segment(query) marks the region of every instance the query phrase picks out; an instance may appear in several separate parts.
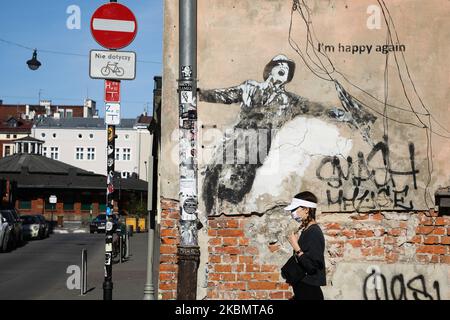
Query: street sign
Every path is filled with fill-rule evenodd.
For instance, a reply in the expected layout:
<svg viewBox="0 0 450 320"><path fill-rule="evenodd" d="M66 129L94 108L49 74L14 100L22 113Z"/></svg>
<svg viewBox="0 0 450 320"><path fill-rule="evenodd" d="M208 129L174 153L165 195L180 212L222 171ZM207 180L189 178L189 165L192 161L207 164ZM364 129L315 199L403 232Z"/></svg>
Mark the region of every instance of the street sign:
<svg viewBox="0 0 450 320"><path fill-rule="evenodd" d="M120 104L118 103L106 103L105 106L106 106L105 115L105 123L108 125L119 125L120 123Z"/></svg>
<svg viewBox="0 0 450 320"><path fill-rule="evenodd" d="M105 80L105 102L112 102L119 103L120 101L120 81L109 80Z"/></svg>
<svg viewBox="0 0 450 320"><path fill-rule="evenodd" d="M90 55L90 77L94 79L126 80L131 80L135 79L136 69L136 56L135 52L115 51L91 50Z"/></svg>
<svg viewBox="0 0 450 320"><path fill-rule="evenodd" d="M49 203L53 204L57 203L57 197L55 195L51 195L49 198Z"/></svg>
<svg viewBox="0 0 450 320"><path fill-rule="evenodd" d="M98 8L94 13L91 19L91 32L95 40L103 47L114 50L123 48L129 45L134 39L137 33L137 21L132 11L124 5L116 3L107 3Z"/></svg>

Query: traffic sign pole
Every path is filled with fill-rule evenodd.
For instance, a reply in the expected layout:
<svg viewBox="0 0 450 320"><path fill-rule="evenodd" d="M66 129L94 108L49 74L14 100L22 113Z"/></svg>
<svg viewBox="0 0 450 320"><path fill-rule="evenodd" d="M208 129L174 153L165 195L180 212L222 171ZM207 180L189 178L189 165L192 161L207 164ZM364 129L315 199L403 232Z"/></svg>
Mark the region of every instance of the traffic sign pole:
<svg viewBox="0 0 450 320"><path fill-rule="evenodd" d="M115 124L120 124L120 80L132 80L135 76L135 52L114 51L129 45L134 39L137 33L137 21L132 11L124 5L118 4L116 0L111 1L99 7L94 13L91 19L91 33L95 40L103 47L111 51L92 50L90 54L90 76L95 79L105 79L105 105L107 109L105 116L105 122L107 126L107 180L106 203L105 257L103 291L103 300L112 300L113 285L112 276L113 236L115 230L113 225L114 201L115 149L116 129Z"/></svg>

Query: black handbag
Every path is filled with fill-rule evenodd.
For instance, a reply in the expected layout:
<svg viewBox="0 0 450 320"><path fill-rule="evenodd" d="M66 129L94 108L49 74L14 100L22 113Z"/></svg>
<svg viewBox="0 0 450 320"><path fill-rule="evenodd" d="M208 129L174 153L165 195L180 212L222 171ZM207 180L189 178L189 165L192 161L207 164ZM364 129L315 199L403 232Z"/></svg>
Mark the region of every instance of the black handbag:
<svg viewBox="0 0 450 320"><path fill-rule="evenodd" d="M298 262L298 260L295 254L294 255L290 257L283 267L281 269L281 274L288 284L293 285L300 281L306 276L306 272L304 270Z"/></svg>

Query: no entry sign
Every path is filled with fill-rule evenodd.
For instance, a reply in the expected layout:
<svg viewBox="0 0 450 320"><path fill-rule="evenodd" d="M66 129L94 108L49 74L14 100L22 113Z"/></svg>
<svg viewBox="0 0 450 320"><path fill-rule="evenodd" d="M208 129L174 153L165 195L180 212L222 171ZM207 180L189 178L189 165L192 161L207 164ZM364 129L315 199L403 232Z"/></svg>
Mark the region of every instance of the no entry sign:
<svg viewBox="0 0 450 320"><path fill-rule="evenodd" d="M124 5L117 3L107 3L98 8L94 13L91 19L91 31L94 38L100 45L108 49L120 49L129 45L134 39L137 33L137 21L132 11Z"/></svg>

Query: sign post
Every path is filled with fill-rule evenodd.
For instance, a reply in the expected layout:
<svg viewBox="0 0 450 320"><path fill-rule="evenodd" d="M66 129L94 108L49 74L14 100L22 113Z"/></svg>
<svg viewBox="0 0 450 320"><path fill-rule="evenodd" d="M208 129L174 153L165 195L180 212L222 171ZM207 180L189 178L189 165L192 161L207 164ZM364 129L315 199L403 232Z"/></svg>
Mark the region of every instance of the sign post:
<svg viewBox="0 0 450 320"><path fill-rule="evenodd" d="M110 51L92 50L90 54L90 77L96 79L105 79L105 123L107 127L107 171L106 212L105 263L104 267L105 275L103 285L103 300L112 300L113 283L112 278L112 262L113 230L114 199L115 143L116 135L114 126L120 124L120 80L131 80L135 79L136 61L136 56L134 52L115 51L129 45L134 39L137 33L137 21L132 11L124 5L118 4L116 0L111 1L99 7L94 13L91 19L91 32L95 40L103 47Z"/></svg>
<svg viewBox="0 0 450 320"><path fill-rule="evenodd" d="M52 206L51 221L52 227L53 229L53 217L55 206L55 205L57 202L57 197L55 195L51 195L49 198L49 202Z"/></svg>

